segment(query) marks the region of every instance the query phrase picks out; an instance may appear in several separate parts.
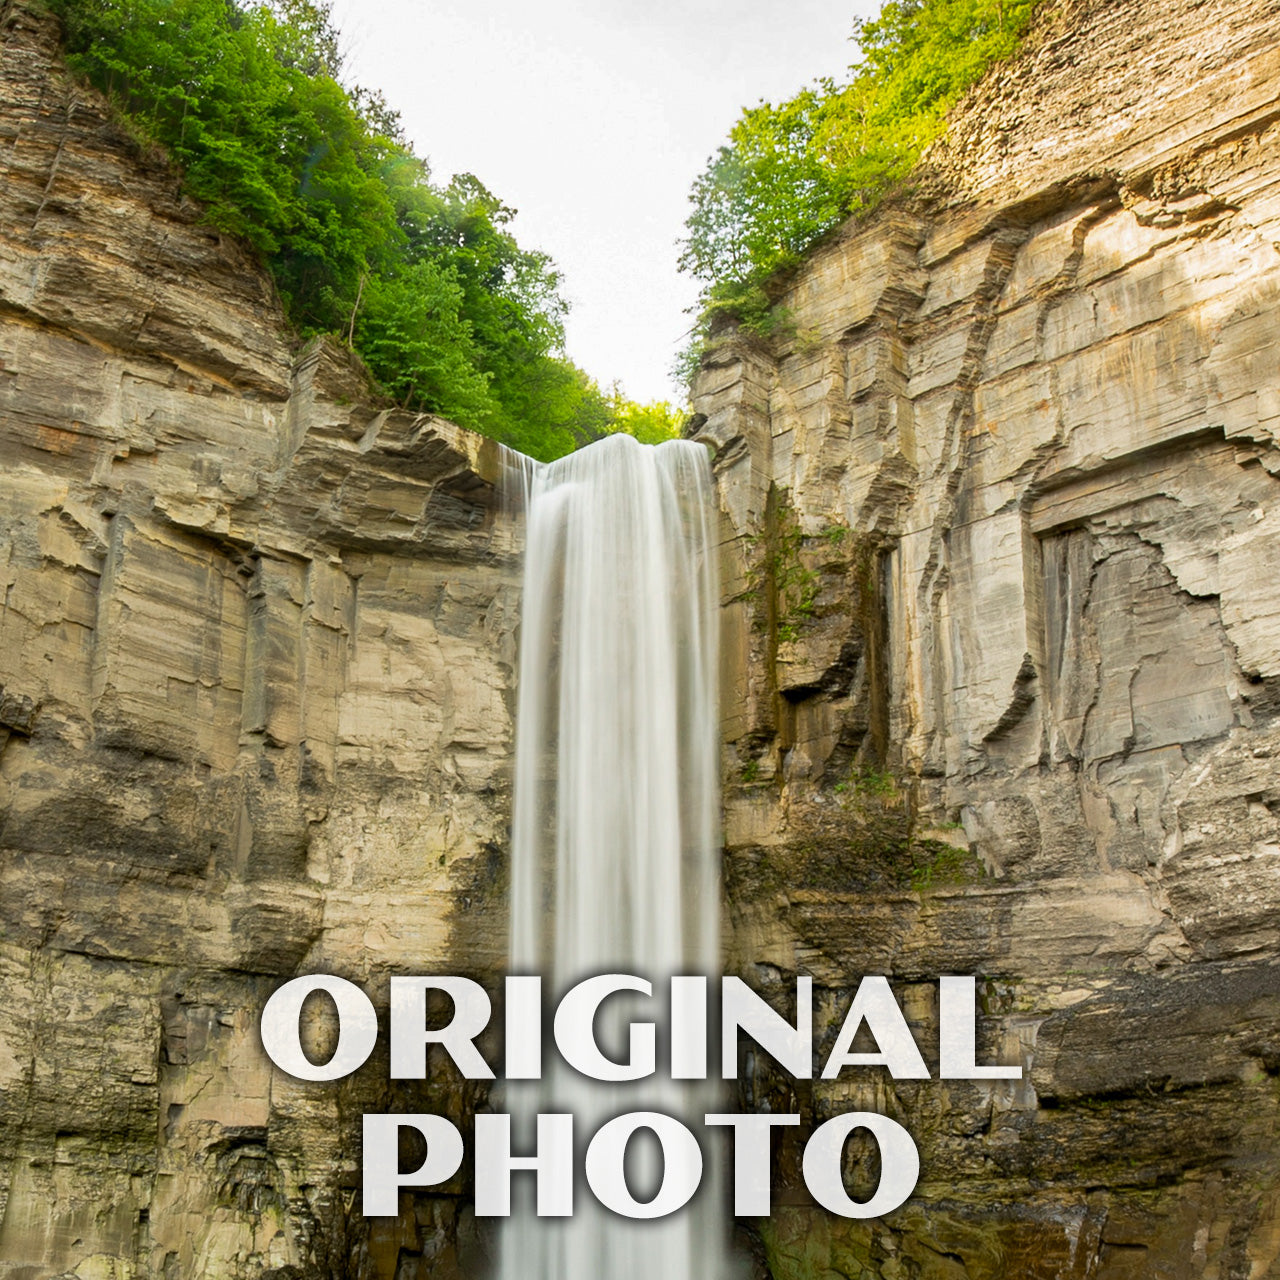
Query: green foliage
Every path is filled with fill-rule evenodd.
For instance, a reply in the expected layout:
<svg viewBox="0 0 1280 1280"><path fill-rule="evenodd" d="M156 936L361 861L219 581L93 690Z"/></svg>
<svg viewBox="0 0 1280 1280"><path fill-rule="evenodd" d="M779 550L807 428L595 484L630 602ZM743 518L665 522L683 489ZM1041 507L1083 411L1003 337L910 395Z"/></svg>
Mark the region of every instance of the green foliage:
<svg viewBox="0 0 1280 1280"><path fill-rule="evenodd" d="M815 241L849 215L870 208L911 169L924 147L942 132L946 112L991 63L1013 53L1038 0L887 0L875 20L854 22L862 57L845 85L826 78L777 106L764 102L745 111L693 187L680 267L702 281L704 314L730 313L755 332L767 332L768 278L795 264Z"/></svg>
<svg viewBox="0 0 1280 1280"><path fill-rule="evenodd" d="M289 317L303 336L328 332L352 343L388 392L405 408L441 413L544 460L563 454L613 420L610 398L562 356L564 314L559 275L546 255L521 248L508 228L514 213L470 174L458 176L444 189L432 184L426 164L407 148L396 116L379 94L340 85L337 35L330 21L328 0L52 0L64 24L68 64L109 96L124 123L141 139L162 145L183 170L186 189L205 205L211 225L252 245L270 269Z"/></svg>
<svg viewBox="0 0 1280 1280"><path fill-rule="evenodd" d="M936 840L919 840L912 843L909 853L910 862L908 876L911 887L919 891L946 885L960 885L977 882L983 879L986 873L980 861L969 849Z"/></svg>
<svg viewBox="0 0 1280 1280"><path fill-rule="evenodd" d="M874 799L883 803L892 803L900 798L896 779L888 771L865 767L853 767L847 780L835 783L833 790L837 793L849 792L858 797Z"/></svg>
<svg viewBox="0 0 1280 1280"><path fill-rule="evenodd" d="M468 424L488 425L498 409L487 378L478 368L480 354L471 327L461 316L463 293L454 273L428 260L403 266L397 273L370 277L363 292L355 329L355 344L376 378L401 405L420 408Z"/></svg>
<svg viewBox="0 0 1280 1280"><path fill-rule="evenodd" d="M644 403L628 401L615 386L609 400L611 414L608 431L629 434L643 444L655 445L679 437L687 414L664 401Z"/></svg>
<svg viewBox="0 0 1280 1280"><path fill-rule="evenodd" d="M580 385L580 396L577 401L570 427L575 448L617 433L629 434L643 444L655 445L667 440L679 438L687 413L665 401L642 403L628 399L617 382L606 391L580 370L574 370Z"/></svg>
<svg viewBox="0 0 1280 1280"><path fill-rule="evenodd" d="M768 302L758 287L761 265L771 270L793 264L808 245L842 214L830 173L813 145L826 97L811 88L776 108L766 103L746 111L730 132L730 144L721 146L695 184L690 198L694 208L686 224L688 232L680 265L715 288L714 302L759 308Z"/></svg>
<svg viewBox="0 0 1280 1280"><path fill-rule="evenodd" d="M803 534L797 514L783 493L770 502L763 531L748 540L751 547L762 545L762 554L747 572L747 597L754 599L766 598L777 643L789 643L798 639L806 622L816 616L821 584L821 572L805 563L804 553L813 543L832 552L838 551L849 531L843 525L829 524L812 539Z"/></svg>

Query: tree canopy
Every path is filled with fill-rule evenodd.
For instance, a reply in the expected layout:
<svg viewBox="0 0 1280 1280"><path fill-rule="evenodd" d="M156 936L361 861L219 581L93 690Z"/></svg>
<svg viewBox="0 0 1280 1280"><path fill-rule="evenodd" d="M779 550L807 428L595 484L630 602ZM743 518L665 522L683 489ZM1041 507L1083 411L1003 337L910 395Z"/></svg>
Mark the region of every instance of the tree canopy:
<svg viewBox="0 0 1280 1280"><path fill-rule="evenodd" d="M1038 0L887 0L875 20L854 22L854 36L862 54L844 85L825 78L777 106L764 102L746 110L693 186L680 266L701 281L704 320L719 311L732 313L751 327L767 330L772 315L764 283L774 273L793 265L825 233L852 214L869 209L912 168L925 146L943 131L946 112L991 63L1014 52Z"/></svg>
<svg viewBox="0 0 1280 1280"><path fill-rule="evenodd" d="M653 406L631 406L619 392L603 390L565 357L561 276L546 254L520 247L509 227L515 213L469 173L438 186L403 137L398 117L378 94L340 83L339 43L326 0L52 0L64 26L67 63L106 94L133 133L166 148L214 226L251 244L270 270L290 320L303 337L326 332L351 343L389 395L406 408L436 412L541 459L551 459L624 424Z"/></svg>

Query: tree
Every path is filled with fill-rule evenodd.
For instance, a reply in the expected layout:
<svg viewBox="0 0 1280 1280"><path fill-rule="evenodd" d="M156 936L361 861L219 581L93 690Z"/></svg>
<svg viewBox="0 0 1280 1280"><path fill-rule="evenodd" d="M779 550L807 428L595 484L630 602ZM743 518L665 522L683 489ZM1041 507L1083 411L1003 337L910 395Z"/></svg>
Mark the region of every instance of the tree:
<svg viewBox="0 0 1280 1280"><path fill-rule="evenodd" d="M600 390L563 356L565 305L559 273L545 253L521 248L510 229L514 212L472 175L461 175L441 189L403 139L398 116L378 93L340 85L340 50L328 0L53 0L64 22L68 63L107 94L133 132L163 145L182 168L187 191L204 203L208 222L254 247L272 273L288 315L302 336L327 332L352 343L389 394L407 408L441 413L543 459L573 449L601 413Z"/></svg>
<svg viewBox="0 0 1280 1280"><path fill-rule="evenodd" d="M703 283L702 303L705 311L729 310L750 327L768 329L772 309L764 284L771 275L795 263L820 237L848 216L870 208L912 168L924 147L942 131L946 112L993 61L1013 53L1038 0L887 0L875 20L854 22L862 57L845 85L825 78L777 106L764 102L745 111L693 187L680 265Z"/></svg>
<svg viewBox="0 0 1280 1280"><path fill-rule="evenodd" d="M611 399L610 433L619 432L631 435L642 444L655 445L665 441L679 438L687 414L666 402L637 403L626 399L616 387Z"/></svg>

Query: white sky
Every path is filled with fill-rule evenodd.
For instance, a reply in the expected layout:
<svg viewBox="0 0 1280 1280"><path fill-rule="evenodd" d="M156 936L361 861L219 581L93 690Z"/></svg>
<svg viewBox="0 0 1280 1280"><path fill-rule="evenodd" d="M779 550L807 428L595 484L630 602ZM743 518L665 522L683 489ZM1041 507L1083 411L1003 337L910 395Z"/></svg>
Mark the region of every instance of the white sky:
<svg viewBox="0 0 1280 1280"><path fill-rule="evenodd" d="M691 185L744 106L786 98L820 74L841 77L857 51L849 39L854 15L869 16L880 8L874 0L470 0L335 0L332 13L343 36L346 80L382 90L419 154L429 159L437 182L460 170L472 172L517 213L513 228L522 246L549 252L564 276L564 292L572 307L567 325L567 354L604 385L618 378L634 400L681 399L668 371L688 329L696 287L675 269Z"/></svg>

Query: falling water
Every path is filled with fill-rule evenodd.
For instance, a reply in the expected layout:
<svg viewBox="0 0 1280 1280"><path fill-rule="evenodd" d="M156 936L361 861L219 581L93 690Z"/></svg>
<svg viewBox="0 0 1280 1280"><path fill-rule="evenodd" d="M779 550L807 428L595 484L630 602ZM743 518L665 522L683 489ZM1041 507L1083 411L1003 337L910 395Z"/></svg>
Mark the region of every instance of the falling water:
<svg viewBox="0 0 1280 1280"><path fill-rule="evenodd" d="M710 472L705 449L685 440L649 448L619 434L536 471L528 493L519 685L512 891L512 973L538 973L553 997L584 977L606 972L642 975L662 994L667 976L718 973L717 585ZM634 1223L600 1208L581 1186L572 1218L537 1218L518 1204L502 1239L501 1280L720 1280L725 1247L713 1177L689 1206L665 1218ZM550 1064L539 1083L505 1085L515 1141L532 1149L535 1112L571 1112L578 1150L604 1120L623 1111L652 1110L685 1117L700 1134L705 1085L655 1077L633 1084L605 1086ZM636 1198L651 1196L659 1171L654 1151L644 1147L626 1167ZM613 997L599 1019L602 1042L620 1030L626 997ZM639 1002L630 1013L661 1022Z"/></svg>

